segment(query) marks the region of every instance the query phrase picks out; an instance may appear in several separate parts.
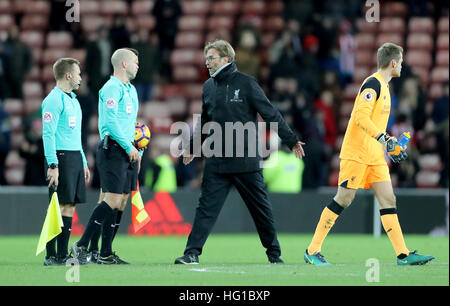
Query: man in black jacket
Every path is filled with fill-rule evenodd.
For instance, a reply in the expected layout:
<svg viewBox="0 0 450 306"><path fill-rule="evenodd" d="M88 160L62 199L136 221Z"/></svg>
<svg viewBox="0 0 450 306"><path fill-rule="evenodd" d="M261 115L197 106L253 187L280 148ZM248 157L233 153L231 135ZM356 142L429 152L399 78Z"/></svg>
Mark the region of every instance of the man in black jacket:
<svg viewBox="0 0 450 306"><path fill-rule="evenodd" d="M174 264L195 264L199 262L198 258L224 203L231 186L235 186L245 203L255 223L262 244L265 248L270 263L283 263L280 257L281 251L275 229L271 205L268 199L262 172L261 157L254 152L258 147L258 123L257 114L260 114L266 123L277 125L279 135L283 142L289 146L298 158L304 157L303 142L299 141L280 114L267 98L255 78L238 71L235 62L235 52L229 43L223 40L217 40L206 45L204 49L205 61L211 77L203 85L202 110L201 118L195 129L194 134L184 152L184 165L192 161L208 135L201 133L207 125L213 123L210 127L218 127L226 133L221 133L221 145L215 147L218 143L212 142L215 154L206 160L199 204L197 208L193 225L183 256L176 259ZM201 137L199 146L194 146L196 137ZM230 134L230 127L238 127Z"/></svg>

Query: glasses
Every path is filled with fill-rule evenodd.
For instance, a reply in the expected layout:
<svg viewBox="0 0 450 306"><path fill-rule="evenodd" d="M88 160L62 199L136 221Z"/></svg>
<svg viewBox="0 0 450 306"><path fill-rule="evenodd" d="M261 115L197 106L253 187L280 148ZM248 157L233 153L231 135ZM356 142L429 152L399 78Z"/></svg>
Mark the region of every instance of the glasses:
<svg viewBox="0 0 450 306"><path fill-rule="evenodd" d="M205 58L206 62L210 62L215 59L220 58L222 57L220 56L209 56Z"/></svg>

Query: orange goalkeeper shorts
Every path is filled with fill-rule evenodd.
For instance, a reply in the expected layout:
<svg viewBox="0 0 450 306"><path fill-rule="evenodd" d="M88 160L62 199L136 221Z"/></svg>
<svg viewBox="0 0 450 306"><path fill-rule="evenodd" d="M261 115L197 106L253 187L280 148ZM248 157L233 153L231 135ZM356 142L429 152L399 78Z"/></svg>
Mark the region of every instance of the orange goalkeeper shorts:
<svg viewBox="0 0 450 306"><path fill-rule="evenodd" d="M339 177L338 182L339 186L344 187L351 189L369 189L371 184L376 182L391 181L389 170L387 164L375 165L368 165L364 164L351 160L341 160L340 165Z"/></svg>

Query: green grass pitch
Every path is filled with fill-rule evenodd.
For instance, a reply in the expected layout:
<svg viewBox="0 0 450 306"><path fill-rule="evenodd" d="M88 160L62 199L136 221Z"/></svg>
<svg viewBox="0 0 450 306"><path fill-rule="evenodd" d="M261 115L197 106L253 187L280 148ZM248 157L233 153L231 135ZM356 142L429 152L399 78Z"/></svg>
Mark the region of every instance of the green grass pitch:
<svg viewBox="0 0 450 306"><path fill-rule="evenodd" d="M405 235L406 243L411 250L418 249L420 254L432 254L436 256L435 260L423 266L414 266L400 267L396 265L395 254L387 237L374 238L370 235L354 235L332 234L327 237L322 252L328 261L334 265L327 267L316 267L305 264L303 260L303 254L312 236L296 234L280 234L279 239L282 249L283 265L271 265L267 263L267 258L256 234L240 234L232 235L212 234L207 241L199 265L173 265L174 259L182 254L187 237L132 237L124 235L117 236L113 246L119 256L132 264L116 266L88 265L79 267L79 282L68 283L65 276L71 267L43 267L44 253L34 256L39 236L0 236L0 285L68 285L72 286L115 285L186 286L323 286L370 286L387 285L392 286L427 285L449 286L449 238L417 235ZM375 265L366 266L367 260L372 258L379 264L375 273ZM76 241L78 237L72 237L70 243Z"/></svg>

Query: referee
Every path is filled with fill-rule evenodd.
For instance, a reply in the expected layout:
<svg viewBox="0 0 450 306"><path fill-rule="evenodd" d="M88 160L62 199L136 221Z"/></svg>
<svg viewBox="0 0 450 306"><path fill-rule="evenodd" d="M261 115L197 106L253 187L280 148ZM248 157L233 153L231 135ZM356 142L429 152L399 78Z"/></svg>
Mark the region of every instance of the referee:
<svg viewBox="0 0 450 306"><path fill-rule="evenodd" d="M56 61L53 67L54 74L56 81L56 86L43 101L41 107L42 111L44 152L46 161L46 176L49 182L48 186L50 195L54 190L53 186L57 186L58 197L64 226L61 233L56 237L47 243L46 248L45 266L62 265L69 259L68 252L68 244L70 236L73 215L76 203L84 203L86 198L86 184L90 178L90 173L81 143L81 131L82 113L80 105L73 90L78 89L81 81L79 61L72 58L61 58Z"/></svg>
<svg viewBox="0 0 450 306"><path fill-rule="evenodd" d="M213 227L231 187L235 186L243 199L255 223L262 244L266 249L266 254L270 263L283 263L280 257L281 251L277 238L271 206L267 194L260 164L261 160L259 156L251 156L249 143L257 144L257 114L261 115L265 122L278 124L278 132L280 137L300 159L304 156L302 144L288 126L276 108L271 104L258 84L255 78L238 71L235 62L235 53L231 45L223 40L217 40L206 44L204 50L206 66L211 76L203 85L202 106L201 118L193 137L209 122L214 122L220 125L222 132L228 123L240 123L246 126L248 122L255 129L241 142L233 137L232 141L222 138L222 149L228 152L230 142L236 152L241 149L244 153L244 157L223 157L213 156L206 159L200 198L191 232L183 256L176 259L174 264L197 264L205 242ZM184 153L184 164L190 163L194 157L190 151ZM250 134L254 134L256 139L251 139ZM201 136L202 144L205 137ZM192 138L190 148L194 142Z"/></svg>
<svg viewBox="0 0 450 306"><path fill-rule="evenodd" d="M101 140L99 144L97 154L101 188L104 195L103 200L94 210L80 240L72 244L71 249L80 264L86 264L88 255L87 247L93 235L102 228L102 244L97 264L128 264L112 252L112 242L117 213L132 190L136 190L138 170L140 168L141 154L133 145L138 108L138 102L137 91L130 81L134 79L139 69L137 51L133 49L123 48L115 51L111 58L114 73L99 92L99 118L98 125Z"/></svg>

